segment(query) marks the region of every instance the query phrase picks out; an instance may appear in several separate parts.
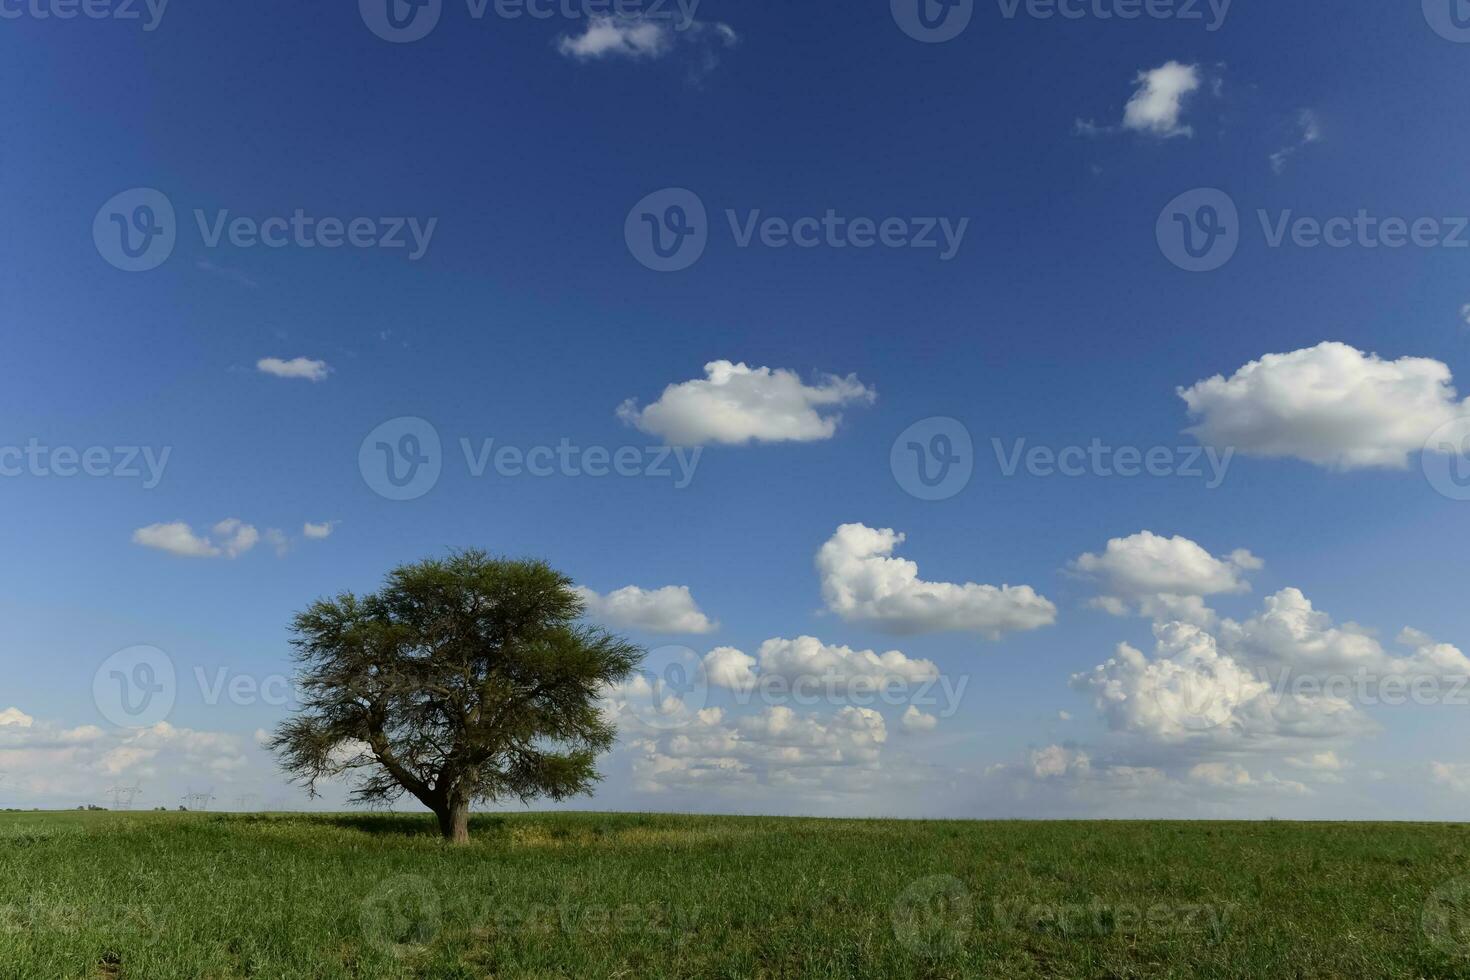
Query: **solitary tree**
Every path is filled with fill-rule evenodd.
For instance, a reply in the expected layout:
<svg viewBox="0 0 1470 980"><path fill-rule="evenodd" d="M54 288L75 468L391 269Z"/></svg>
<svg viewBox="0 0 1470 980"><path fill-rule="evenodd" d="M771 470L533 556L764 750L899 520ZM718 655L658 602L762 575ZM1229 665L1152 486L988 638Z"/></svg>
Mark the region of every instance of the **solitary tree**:
<svg viewBox="0 0 1470 980"><path fill-rule="evenodd" d="M584 607L570 580L540 561L497 560L475 550L398 567L378 593L319 600L293 620L293 643L300 668L302 711L279 726L270 744L284 768L314 796L321 778L351 776L354 802L388 804L407 792L436 814L443 837L457 843L467 842L471 803L546 797L558 800L588 791L600 777L594 762L614 741L615 731L598 709L599 689L625 679L639 664L643 651L620 638L579 623Z"/></svg>

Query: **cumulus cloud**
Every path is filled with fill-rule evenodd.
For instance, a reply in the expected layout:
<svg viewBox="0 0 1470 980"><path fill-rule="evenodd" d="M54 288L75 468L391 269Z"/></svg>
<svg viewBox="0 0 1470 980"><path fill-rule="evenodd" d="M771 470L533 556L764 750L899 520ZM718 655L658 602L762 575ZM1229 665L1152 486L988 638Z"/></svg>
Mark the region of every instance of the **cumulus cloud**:
<svg viewBox="0 0 1470 980"><path fill-rule="evenodd" d="M637 741L641 756L634 761L634 775L639 789L648 792L701 788L728 790L759 782L769 785L805 771L796 781L833 788L837 770L850 767L875 768L888 735L882 715L872 709L847 706L830 715L801 714L786 706L772 706L727 725L721 711L704 711L694 723L675 732L657 733Z"/></svg>
<svg viewBox="0 0 1470 980"><path fill-rule="evenodd" d="M1135 81L1135 92L1125 107L1123 125L1125 129L1144 132L1163 137L1188 136L1193 134L1192 128L1180 122L1185 99L1201 87L1201 77L1198 65L1185 65L1175 61L1170 61L1157 68L1140 72Z"/></svg>
<svg viewBox="0 0 1470 980"><path fill-rule="evenodd" d="M1223 557L1215 557L1195 542L1182 536L1164 537L1146 530L1128 537L1111 539L1102 554L1084 553L1071 563L1072 570L1095 581L1101 594L1091 604L1118 615L1133 611L1160 620L1183 620L1207 627L1214 621L1214 613L1203 605L1204 596L1241 593L1250 590L1243 573L1261 568L1262 562L1243 548Z"/></svg>
<svg viewBox="0 0 1470 980"><path fill-rule="evenodd" d="M305 538L316 540L325 539L331 535L337 522L333 521L319 522L305 522L303 526L303 534Z"/></svg>
<svg viewBox="0 0 1470 980"><path fill-rule="evenodd" d="M809 386L794 372L720 360L705 365L706 378L669 385L657 401L639 410L634 400L625 401L618 409L619 418L643 431L664 438L670 445L697 446L711 443L742 444L753 442L805 442L829 439L834 435L842 415L832 409L851 403L872 403L876 394L854 377L823 376Z"/></svg>
<svg viewBox="0 0 1470 980"><path fill-rule="evenodd" d="M261 536L256 528L235 518L228 518L214 525L207 534L196 533L187 523L179 522L153 524L136 530L132 534L133 543L182 557L201 558L235 558L254 548Z"/></svg>
<svg viewBox="0 0 1470 980"><path fill-rule="evenodd" d="M1371 631L1351 622L1337 627L1329 614L1316 609L1298 588L1286 588L1265 599L1263 611L1243 623L1228 621L1222 626L1221 637L1243 658L1273 673L1285 669L1302 676L1350 675L1359 672L1415 678L1449 678L1470 676L1470 658L1450 644L1439 643L1420 631L1406 628L1396 638L1407 654L1395 657Z"/></svg>
<svg viewBox="0 0 1470 980"><path fill-rule="evenodd" d="M1121 126L1101 126L1092 121L1079 119L1074 123L1074 133L1085 136L1098 136L1121 129L1162 138L1191 137L1194 129L1182 121L1186 103L1203 85L1205 79L1199 65L1185 65L1171 60L1156 68L1140 71L1134 79L1134 92L1125 106Z"/></svg>
<svg viewBox="0 0 1470 980"><path fill-rule="evenodd" d="M40 721L12 707L0 713L0 771L5 771L7 793L19 793L31 800L63 804L95 798L113 779L188 776L228 779L248 764L243 752L245 741L233 735L176 727L164 721L146 729L104 729L94 725L68 727L49 721Z"/></svg>
<svg viewBox="0 0 1470 980"><path fill-rule="evenodd" d="M908 705L900 720L901 730L906 734L919 734L934 731L938 723L937 716L920 711L915 705Z"/></svg>
<svg viewBox="0 0 1470 980"><path fill-rule="evenodd" d="M817 553L816 563L827 608L844 618L892 633L911 634L945 631L969 631L995 638L1009 632L1034 629L1054 623L1057 607L1028 586L965 584L923 581L919 576L917 563L891 556L906 537L890 529L874 529L857 523L842 525Z"/></svg>
<svg viewBox="0 0 1470 980"><path fill-rule="evenodd" d="M1184 765L1196 768L1183 779L1213 785L1298 793L1298 784L1266 774L1256 779L1242 768L1243 756L1270 757L1308 773L1316 783L1341 783L1347 766L1334 744L1379 730L1361 708L1374 701L1374 685L1386 684L1390 677L1412 681L1430 677L1458 682L1470 676L1470 659L1456 648L1409 628L1398 635L1399 654L1388 651L1369 630L1352 623L1337 625L1296 589L1285 589L1265 600L1261 612L1242 623L1227 619L1209 627L1183 622L1155 622L1152 656L1124 642L1107 662L1072 677L1073 686L1092 695L1094 706L1112 734L1118 762L1146 762L1177 774Z"/></svg>
<svg viewBox="0 0 1470 980"><path fill-rule="evenodd" d="M711 620L700 610L687 586L671 586L649 590L628 586L603 595L579 585L576 590L583 600L588 615L620 628L663 634L708 634L718 629L718 623Z"/></svg>
<svg viewBox="0 0 1470 980"><path fill-rule="evenodd" d="M1187 623L1155 624L1156 651L1152 659L1128 643L1119 644L1114 657L1089 672L1073 675L1073 687L1092 693L1095 706L1112 731L1130 733L1151 742L1170 743L1203 742L1211 745L1281 735L1285 719L1275 713L1270 683L1256 677L1249 668L1219 650L1215 638L1201 628ZM1356 720L1351 704L1323 703L1297 706L1322 710L1310 712L1310 720L1325 728L1324 734L1341 734L1343 720Z"/></svg>
<svg viewBox="0 0 1470 980"><path fill-rule="evenodd" d="M259 359L256 366L259 371L279 378L306 380L314 382L325 380L331 369L325 361L302 357L293 358L289 360L273 357Z"/></svg>
<svg viewBox="0 0 1470 980"><path fill-rule="evenodd" d="M1284 354L1269 354L1238 369L1229 379L1218 375L1177 391L1198 423L1188 431L1205 444L1264 457L1292 457L1337 470L1373 467L1404 468L1412 452L1423 449L1430 434L1465 410L1458 402L1449 367L1429 358L1405 357L1390 361L1341 343L1330 342Z"/></svg>
<svg viewBox="0 0 1470 980"><path fill-rule="evenodd" d="M871 650L855 650L846 646L825 644L815 637L803 636L794 639L774 638L763 642L756 658L730 647L717 648L707 653L703 661L707 678L712 685L738 691L753 689L762 677L778 677L790 685L818 683L834 691L876 691L921 684L940 678L938 668L932 661L910 658L896 649L877 654Z"/></svg>

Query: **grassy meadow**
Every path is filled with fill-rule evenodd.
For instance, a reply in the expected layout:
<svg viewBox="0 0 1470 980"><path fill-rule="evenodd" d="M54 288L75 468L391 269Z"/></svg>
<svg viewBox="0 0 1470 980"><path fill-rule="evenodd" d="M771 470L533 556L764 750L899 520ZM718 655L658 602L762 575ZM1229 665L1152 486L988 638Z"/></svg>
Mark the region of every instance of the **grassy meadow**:
<svg viewBox="0 0 1470 980"><path fill-rule="evenodd" d="M0 977L85 978L608 977L1200 977L1470 977L1470 828L1464 825L1114 822L920 822L568 813L475 817L472 844L456 849L441 843L429 816L77 812L0 814Z"/></svg>

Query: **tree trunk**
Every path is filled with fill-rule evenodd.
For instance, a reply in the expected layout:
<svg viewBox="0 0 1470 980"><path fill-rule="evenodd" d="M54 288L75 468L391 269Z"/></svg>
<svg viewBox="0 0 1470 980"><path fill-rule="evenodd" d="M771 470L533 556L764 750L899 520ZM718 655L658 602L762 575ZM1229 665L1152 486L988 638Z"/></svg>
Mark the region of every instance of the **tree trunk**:
<svg viewBox="0 0 1470 980"><path fill-rule="evenodd" d="M436 811L442 835L448 841L456 845L469 843L469 806L467 802L453 802Z"/></svg>

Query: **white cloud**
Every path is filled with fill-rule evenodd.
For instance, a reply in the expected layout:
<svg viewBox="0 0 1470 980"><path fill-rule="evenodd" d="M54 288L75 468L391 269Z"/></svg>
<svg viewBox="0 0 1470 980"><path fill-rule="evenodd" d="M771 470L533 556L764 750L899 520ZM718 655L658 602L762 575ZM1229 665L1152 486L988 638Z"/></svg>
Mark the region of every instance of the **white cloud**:
<svg viewBox="0 0 1470 980"><path fill-rule="evenodd" d="M1417 630L1405 629L1399 633L1398 642L1409 651L1407 656L1393 656L1371 632L1352 622L1337 627L1327 613L1318 610L1298 588L1286 588L1267 598L1261 613L1241 624L1226 622L1220 635L1241 658L1274 671L1284 667L1298 676L1351 676L1358 672L1413 678L1452 678L1470 675L1470 658L1453 646L1437 642Z"/></svg>
<svg viewBox="0 0 1470 980"><path fill-rule="evenodd" d="M1112 730L1137 735L1151 742L1178 743L1193 741L1215 742L1274 734L1279 726L1270 706L1270 684L1255 677L1248 668L1220 652L1214 638L1198 627L1184 623L1155 624L1156 654L1152 659L1127 643L1119 644L1115 656L1089 673L1074 674L1073 687L1093 693L1095 706Z"/></svg>
<svg viewBox="0 0 1470 980"><path fill-rule="evenodd" d="M1320 119L1312 110L1304 108L1298 111L1295 120L1297 132L1293 142L1271 154L1270 161L1273 172L1277 174L1283 173L1291 157L1304 147L1320 141L1324 135Z"/></svg>
<svg viewBox="0 0 1470 980"><path fill-rule="evenodd" d="M1140 72L1135 80L1135 92L1126 105L1122 124L1125 129L1142 132L1166 138L1193 135L1192 127L1180 123L1185 99L1201 87L1201 74L1198 66L1169 61L1160 67Z"/></svg>
<svg viewBox="0 0 1470 980"><path fill-rule="evenodd" d="M315 540L328 538L332 533L337 522L333 521L327 521L318 523L310 522L305 522L303 526L303 534L305 538Z"/></svg>
<svg viewBox="0 0 1470 980"><path fill-rule="evenodd" d="M664 57L681 44L700 50L704 62L699 71L708 71L716 66L719 49L733 47L738 41L737 33L728 25L690 20L680 23L667 19L638 16L601 15L590 17L582 34L562 35L558 40L558 50L565 56L581 61L613 59L654 60Z"/></svg>
<svg viewBox="0 0 1470 980"><path fill-rule="evenodd" d="M280 529L268 528L263 535L265 539L271 546L278 557L283 557L289 553L291 546L290 538Z"/></svg>
<svg viewBox="0 0 1470 980"><path fill-rule="evenodd" d="M942 631L974 631L995 639L1007 632L1035 629L1055 622L1056 606L1027 586L964 584L922 581L916 563L891 556L905 536L890 529L873 529L861 524L845 524L817 551L816 562L827 607L845 619L902 635Z"/></svg>
<svg viewBox="0 0 1470 980"><path fill-rule="evenodd" d="M217 523L212 529L211 534L220 552L227 558L234 558L250 550L258 543L260 536L256 528L236 518L228 518Z"/></svg>
<svg viewBox="0 0 1470 980"><path fill-rule="evenodd" d="M325 361L299 357L288 360L268 356L258 361L256 366L259 371L279 378L308 380L314 382L325 380L331 369Z"/></svg>
<svg viewBox="0 0 1470 980"><path fill-rule="evenodd" d="M1447 763L1435 761L1430 763L1430 780L1436 784L1446 786L1457 792L1464 793L1470 793L1470 764L1462 763Z"/></svg>
<svg viewBox="0 0 1470 980"><path fill-rule="evenodd" d="M1388 361L1341 343L1330 342L1284 354L1269 354L1242 367L1229 379L1218 375L1177 391L1198 423L1188 431L1205 444L1265 457L1292 457L1330 468L1406 467L1410 453L1422 449L1429 435L1460 413L1449 367L1434 359L1411 357Z"/></svg>
<svg viewBox="0 0 1470 980"><path fill-rule="evenodd" d="M749 690L756 686L761 677L779 677L794 689L796 685L817 683L837 693L863 691L870 692L921 684L939 678L938 667L930 661L910 658L895 649L878 654L871 650L855 650L846 646L825 644L815 637L802 636L794 639L774 638L763 642L756 658L730 647L717 648L706 654L703 662L708 680L713 685L734 690ZM759 664L759 674L753 669Z"/></svg>
<svg viewBox="0 0 1470 980"><path fill-rule="evenodd" d="M34 725L35 719L14 707L10 707L0 712L0 727L29 728Z"/></svg>
<svg viewBox="0 0 1470 980"><path fill-rule="evenodd" d="M1259 779L1254 778L1248 770L1237 764L1222 762L1198 763L1189 770L1189 779L1217 789L1238 790L1272 790L1290 794L1305 795L1312 791L1300 782L1280 779L1269 772Z"/></svg>
<svg viewBox="0 0 1470 980"><path fill-rule="evenodd" d="M617 627L662 634L708 634L718 629L718 623L711 620L700 610L687 586L669 586L648 591L631 585L603 595L579 585L576 590L585 603L587 614Z"/></svg>
<svg viewBox="0 0 1470 980"><path fill-rule="evenodd" d="M19 793L29 800L59 805L94 799L116 778L141 779L171 778L180 775L225 778L247 766L244 740L234 735L180 728L163 721L147 729L103 729L92 724L68 728L33 718L13 708L0 713L0 770L6 773L6 795Z"/></svg>
<svg viewBox="0 0 1470 980"><path fill-rule="evenodd" d="M908 705L902 715L900 723L902 731L906 734L917 734L930 732L936 729L938 722L937 716L920 711L915 705Z"/></svg>
<svg viewBox="0 0 1470 980"><path fill-rule="evenodd" d="M162 550L180 557L209 558L219 557L234 558L250 550L259 540L260 535L256 528L235 518L229 518L217 523L207 535L196 533L187 523L179 522L153 524L136 530L132 534L133 543L146 547Z"/></svg>
<svg viewBox="0 0 1470 980"><path fill-rule="evenodd" d="M1347 769L1348 765L1332 749L1303 756L1287 756L1284 761L1289 765L1295 768L1317 772L1337 772Z"/></svg>
<svg viewBox="0 0 1470 980"><path fill-rule="evenodd" d="M757 663L756 659L735 648L729 647L719 647L708 652L703 659L703 664L707 681L711 686L738 691L752 690L758 684L758 678L753 669Z"/></svg>
<svg viewBox="0 0 1470 980"><path fill-rule="evenodd" d="M1182 620L1204 626L1212 625L1214 614L1202 604L1203 596L1241 593L1250 590L1243 573L1261 568L1262 562L1243 548L1223 557L1216 557L1192 540L1179 536L1167 538L1146 530L1128 537L1111 539L1102 554L1084 553L1070 565L1073 570L1096 580L1101 594L1092 604L1118 615L1135 609L1143 615L1162 620Z"/></svg>
<svg viewBox="0 0 1470 980"><path fill-rule="evenodd" d="M830 715L800 714L786 706L773 706L727 726L720 711L703 711L695 722L674 732L652 733L637 744L643 755L633 763L638 789L648 792L704 788L735 790L753 783L788 783L831 789L842 783L837 771L851 767L876 769L887 733L882 715L871 709L847 706Z"/></svg>
<svg viewBox="0 0 1470 980"><path fill-rule="evenodd" d="M823 376L813 385L804 384L795 372L719 360L705 365L706 378L669 385L657 401L640 410L632 398L618 408L619 418L674 445L695 446L711 443L742 444L753 442L814 441L832 438L842 416L831 409L850 403L870 403L876 395L854 377Z"/></svg>
<svg viewBox="0 0 1470 980"><path fill-rule="evenodd" d="M1467 327L1470 327L1470 303L1465 303L1460 309L1460 317Z"/></svg>
<svg viewBox="0 0 1470 980"><path fill-rule="evenodd" d="M667 52L672 46L673 31L667 22L630 17L593 16L580 36L562 36L557 46L563 54L583 60L596 59L614 56L633 58L656 58Z"/></svg>
<svg viewBox="0 0 1470 980"><path fill-rule="evenodd" d="M1050 779L1072 774L1085 774L1091 771L1091 760L1086 752L1058 745L1052 745L1030 752L1030 764L1033 775L1039 779Z"/></svg>

